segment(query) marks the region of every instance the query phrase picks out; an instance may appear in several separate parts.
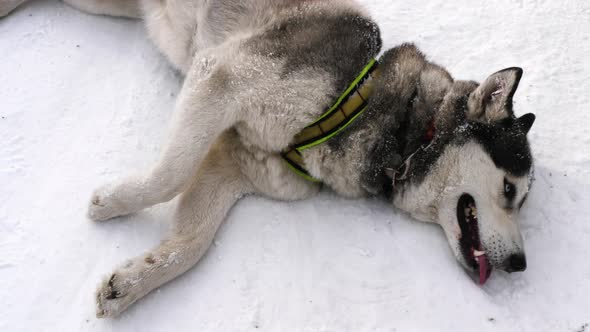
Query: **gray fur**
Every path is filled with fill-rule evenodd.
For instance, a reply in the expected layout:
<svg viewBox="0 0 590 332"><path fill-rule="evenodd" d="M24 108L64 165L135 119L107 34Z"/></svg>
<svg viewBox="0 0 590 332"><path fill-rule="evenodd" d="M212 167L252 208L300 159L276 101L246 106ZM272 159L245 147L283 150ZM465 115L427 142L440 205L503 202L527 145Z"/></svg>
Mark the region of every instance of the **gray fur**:
<svg viewBox="0 0 590 332"><path fill-rule="evenodd" d="M91 196L87 215L96 222L136 212L181 195L172 233L153 249L116 269L100 284L96 294L97 316L117 316L130 305L156 288L180 275L200 260L229 209L242 195L257 194L283 200L307 199L318 192L319 185L306 181L289 170L279 155L302 129L321 115L373 57L377 56L381 46L380 32L375 23L353 0L328 1L262 0L65 0L73 6L90 13L144 18L149 36L174 67L186 76L174 113L171 134L158 162L146 171L98 188ZM366 111L354 123L328 142L304 151L305 164L309 172L339 194L349 197L388 196L395 206L419 220L440 223L457 258L468 269L474 269L474 261L465 256L460 241L463 235L457 221L458 199L466 193L473 196L480 214L479 231L480 241L494 267L508 269L507 263L514 254L524 258L523 243L515 217L518 210L514 202L522 202L530 187L532 159L526 136L534 120L533 114L516 119L511 102L522 73L520 69L512 68L493 74L481 84L469 81L455 81L445 69L431 62L412 44L404 44L384 52L379 61L379 75ZM408 179L393 184L391 173L409 156ZM433 121L437 130L434 140L428 148L421 149L424 133ZM26 0L0 1L0 17L5 15ZM501 194L506 182L512 185L509 199Z"/></svg>
<svg viewBox="0 0 590 332"><path fill-rule="evenodd" d="M284 19L274 23L263 33L252 38L247 43L248 47L252 52L269 57L271 62L276 58L285 60L282 77L287 78L291 73L303 69L310 68L327 72L332 78L335 93L332 98L338 98L341 91L345 90L367 63L377 55L381 48L381 40L378 27L374 22L354 11L334 12L323 12L311 15L303 10L298 10Z"/></svg>

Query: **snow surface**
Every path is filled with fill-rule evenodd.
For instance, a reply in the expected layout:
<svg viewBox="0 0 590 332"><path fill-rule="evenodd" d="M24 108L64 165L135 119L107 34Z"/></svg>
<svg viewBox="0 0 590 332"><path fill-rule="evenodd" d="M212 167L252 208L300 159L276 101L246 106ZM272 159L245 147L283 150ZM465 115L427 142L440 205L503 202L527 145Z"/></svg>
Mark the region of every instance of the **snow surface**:
<svg viewBox="0 0 590 332"><path fill-rule="evenodd" d="M364 0L367 7L380 24L386 48L407 41L415 41L430 58L445 66L457 78L481 80L498 69L521 65L526 71L515 99L517 113L535 112L538 118L529 137L536 157L536 181L521 216L529 266L525 273L508 274L496 271L484 287L479 287L455 261L439 226L415 222L378 200L345 200L327 192L312 200L286 204L254 197L241 200L219 231L214 245L196 268L137 303L118 319L95 319L94 288L117 264L154 246L168 228L174 202L108 223L96 224L85 219L86 204L93 187L145 167L156 159L181 81L147 38L139 22L83 14L53 0L30 3L0 22L0 331L485 331L590 331L590 222L586 208L590 207L589 89L590 9L589 1L510 0L488 1L412 1Z"/></svg>

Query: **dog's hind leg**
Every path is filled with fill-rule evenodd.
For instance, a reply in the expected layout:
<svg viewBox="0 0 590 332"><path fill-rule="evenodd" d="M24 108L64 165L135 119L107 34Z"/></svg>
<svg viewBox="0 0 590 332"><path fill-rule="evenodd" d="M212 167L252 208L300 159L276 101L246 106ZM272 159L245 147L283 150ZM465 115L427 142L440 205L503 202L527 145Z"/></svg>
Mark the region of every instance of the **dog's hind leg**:
<svg viewBox="0 0 590 332"><path fill-rule="evenodd" d="M214 140L225 130L236 123L235 113L237 106L225 94L227 80L231 79L228 73L221 68L216 68L212 62L201 61L190 69L178 98L173 117L171 134L160 159L152 169L145 174L131 177L117 183L104 186L95 191L89 204L88 215L91 220L106 220L111 218L136 212L147 207L170 200L188 188L200 165Z"/></svg>
<svg viewBox="0 0 590 332"><path fill-rule="evenodd" d="M142 14L140 7L140 0L63 0L64 2L81 11L97 15L104 15L120 17L137 18L141 18Z"/></svg>
<svg viewBox="0 0 590 332"><path fill-rule="evenodd" d="M233 156L231 149L237 144L235 134L226 131L220 138L208 154L190 188L182 194L175 216L175 223L172 234L151 251L128 262L106 278L99 288L96 295L98 317L116 316L130 305L156 288L182 274L198 262L210 245L218 228L229 210L242 196L252 192L253 188L249 180L242 174L239 164Z"/></svg>

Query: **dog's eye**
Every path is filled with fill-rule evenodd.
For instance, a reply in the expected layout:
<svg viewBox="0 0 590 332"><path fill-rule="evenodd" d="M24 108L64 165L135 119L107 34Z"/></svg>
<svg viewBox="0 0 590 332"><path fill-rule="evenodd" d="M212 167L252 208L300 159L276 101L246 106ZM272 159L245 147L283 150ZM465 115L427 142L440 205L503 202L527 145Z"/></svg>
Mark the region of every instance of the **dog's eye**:
<svg viewBox="0 0 590 332"><path fill-rule="evenodd" d="M509 201L512 201L516 195L516 189L514 185L505 179L504 180L504 194Z"/></svg>

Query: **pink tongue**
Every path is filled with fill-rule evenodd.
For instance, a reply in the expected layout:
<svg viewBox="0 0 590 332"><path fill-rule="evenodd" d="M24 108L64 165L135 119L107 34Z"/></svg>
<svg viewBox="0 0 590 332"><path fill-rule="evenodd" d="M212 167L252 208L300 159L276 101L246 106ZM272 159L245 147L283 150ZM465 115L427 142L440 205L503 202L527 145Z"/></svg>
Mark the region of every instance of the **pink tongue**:
<svg viewBox="0 0 590 332"><path fill-rule="evenodd" d="M482 285L486 282L489 277L492 271L488 271L488 262L487 258L485 254L482 255L477 257L479 268L479 284Z"/></svg>

